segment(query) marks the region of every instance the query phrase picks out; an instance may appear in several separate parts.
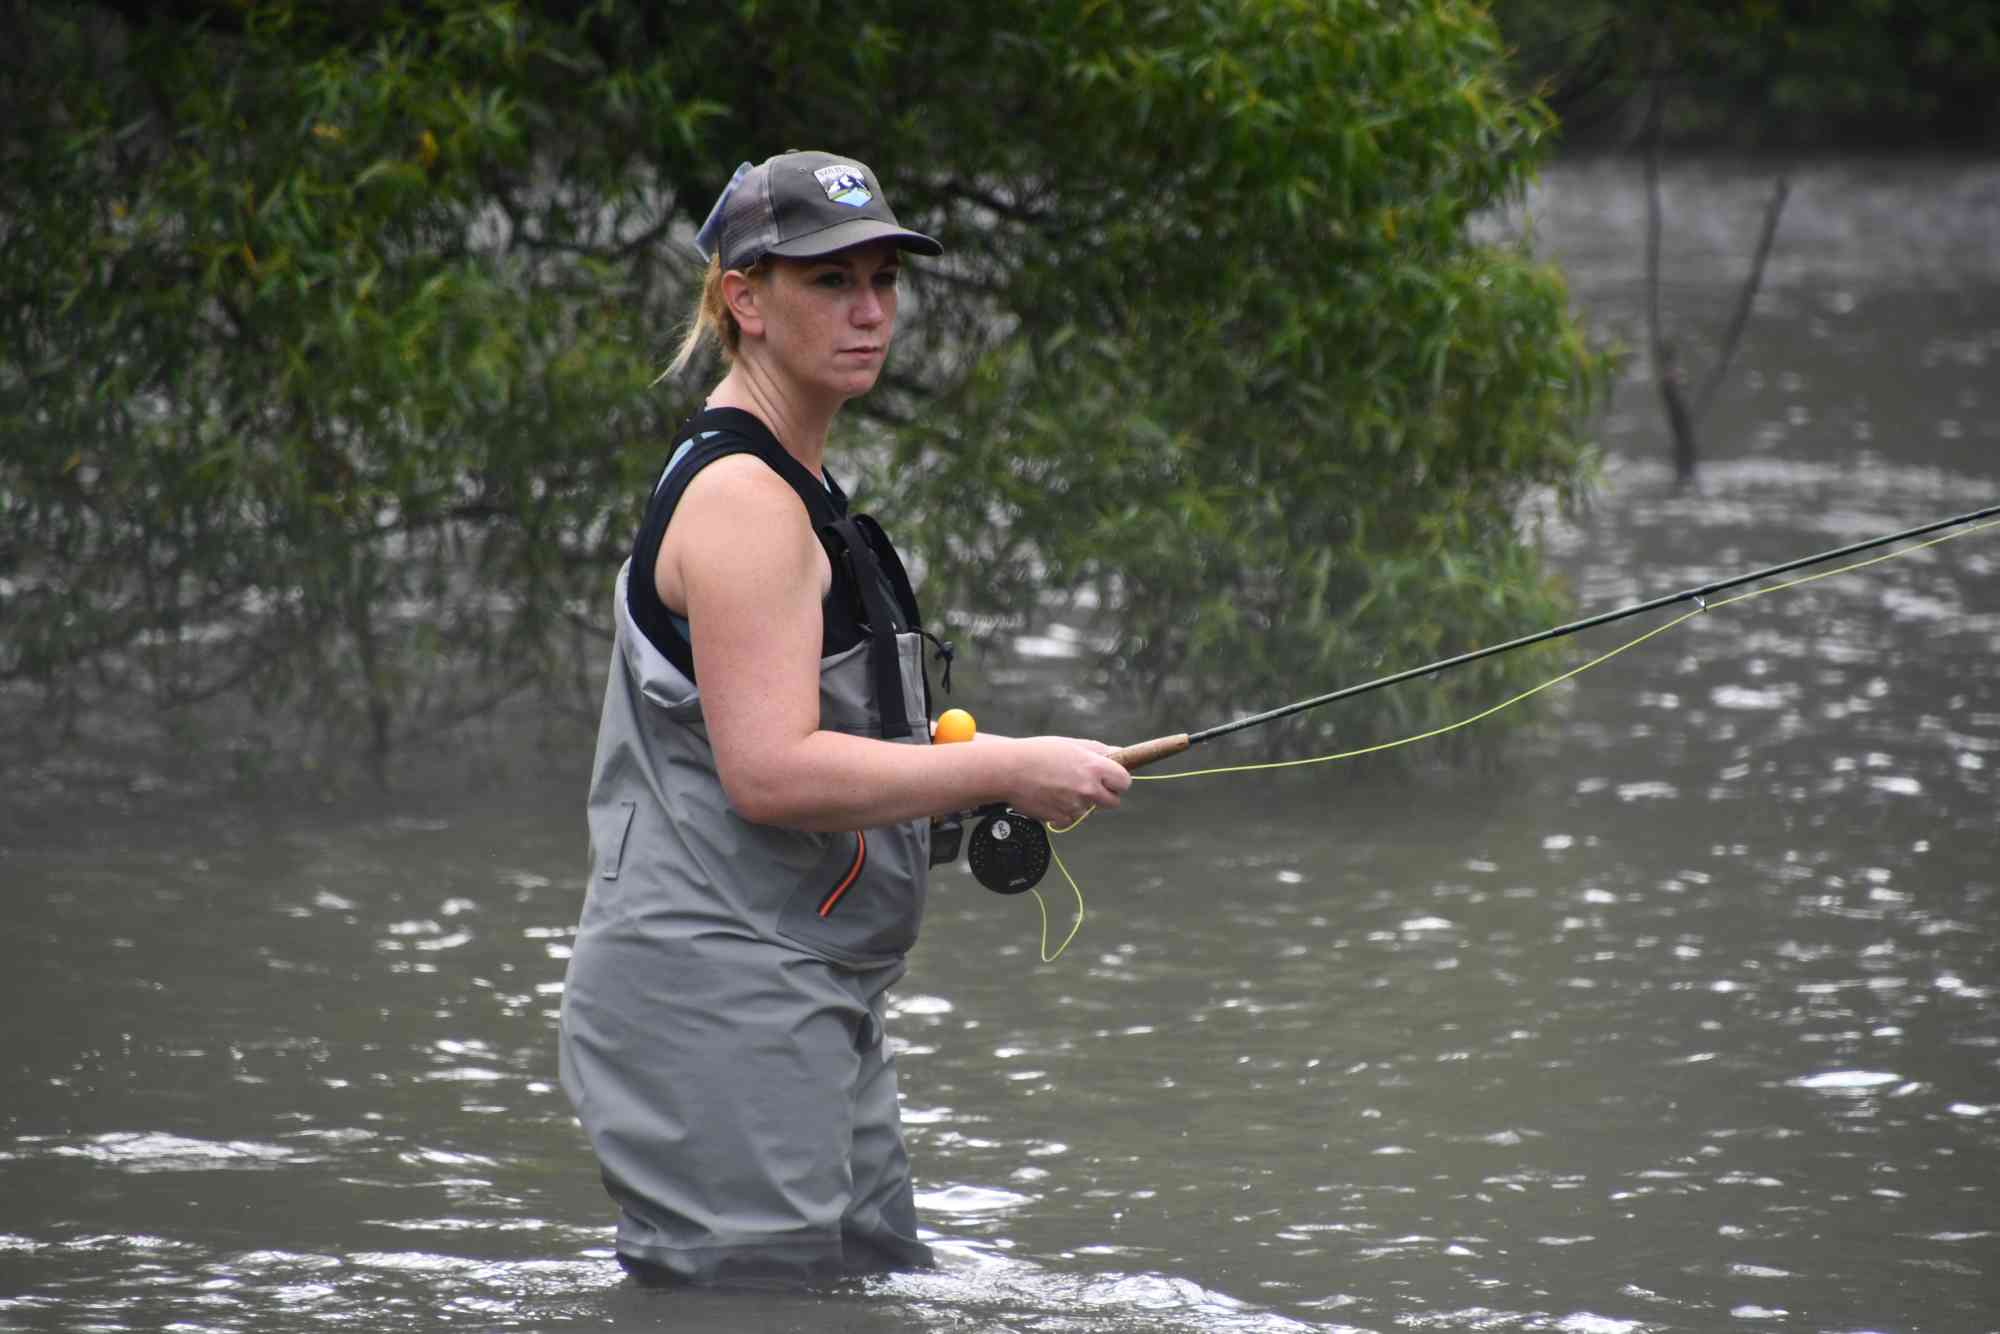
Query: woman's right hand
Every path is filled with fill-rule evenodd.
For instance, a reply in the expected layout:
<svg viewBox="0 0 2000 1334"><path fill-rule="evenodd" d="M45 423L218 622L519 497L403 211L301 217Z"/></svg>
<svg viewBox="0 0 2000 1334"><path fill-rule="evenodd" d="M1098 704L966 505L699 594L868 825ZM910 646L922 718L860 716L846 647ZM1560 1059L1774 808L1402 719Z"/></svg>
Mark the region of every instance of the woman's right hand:
<svg viewBox="0 0 2000 1334"><path fill-rule="evenodd" d="M1008 784L1008 804L1014 809L1056 827L1071 825L1094 808L1115 808L1132 781L1129 772L1095 748L1098 744L1065 737L1045 736L1010 740L1012 768Z"/></svg>

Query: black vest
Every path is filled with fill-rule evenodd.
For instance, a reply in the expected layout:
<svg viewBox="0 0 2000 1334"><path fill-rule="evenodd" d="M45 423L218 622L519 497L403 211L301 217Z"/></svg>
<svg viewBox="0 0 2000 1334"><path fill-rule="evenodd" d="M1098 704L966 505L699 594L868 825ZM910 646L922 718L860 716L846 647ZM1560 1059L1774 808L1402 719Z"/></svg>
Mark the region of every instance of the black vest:
<svg viewBox="0 0 2000 1334"><path fill-rule="evenodd" d="M700 470L718 459L741 452L755 455L789 484L804 505L832 566L832 585L823 603L822 659L868 641L886 737L908 736L916 725L928 729L928 718L913 721L904 716L895 637L898 633L923 633L920 613L905 568L879 523L866 514L849 515L847 498L829 474L823 484L791 455L755 415L737 408L709 408L684 421L668 450L669 462L651 498L633 545L626 600L633 620L652 645L693 683L696 679L690 644L670 610L659 600L653 574L664 532L685 489ZM940 646L949 688L950 649ZM691 440L696 442L677 463L672 456ZM929 682L925 672L925 709L930 709Z"/></svg>

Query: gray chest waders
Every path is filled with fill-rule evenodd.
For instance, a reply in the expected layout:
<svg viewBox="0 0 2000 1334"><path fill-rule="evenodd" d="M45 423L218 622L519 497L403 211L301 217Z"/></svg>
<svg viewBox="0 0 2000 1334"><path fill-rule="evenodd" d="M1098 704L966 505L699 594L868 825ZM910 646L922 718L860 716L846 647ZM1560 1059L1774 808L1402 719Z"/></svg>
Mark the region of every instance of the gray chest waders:
<svg viewBox="0 0 2000 1334"><path fill-rule="evenodd" d="M588 889L567 973L561 1014L560 1073L618 1208L618 1252L636 1267L673 1278L707 1282L750 1274L824 1275L930 1263L917 1231L882 1012L921 922L930 842L925 820L843 833L814 833L748 823L730 809L716 771L696 683L639 628L631 609L629 562L616 580L616 624L588 804L591 856ZM927 744L927 692L915 606L887 608L902 570L883 571L871 522L838 516L820 529L836 559L836 595L849 587L863 608L861 640L824 655L819 666L821 728L908 744Z"/></svg>

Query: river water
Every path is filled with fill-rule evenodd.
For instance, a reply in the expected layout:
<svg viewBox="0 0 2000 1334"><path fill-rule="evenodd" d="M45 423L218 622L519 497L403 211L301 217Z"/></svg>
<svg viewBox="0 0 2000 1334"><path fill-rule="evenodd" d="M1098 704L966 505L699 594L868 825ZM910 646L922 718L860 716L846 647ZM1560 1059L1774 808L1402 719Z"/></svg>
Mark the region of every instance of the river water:
<svg viewBox="0 0 2000 1334"><path fill-rule="evenodd" d="M639 1329L850 1332L1448 1330L2000 1330L2000 530L1700 615L1563 686L1496 767L1452 773L1320 769L1156 783L1057 842L1090 907L1066 955L1038 961L1036 908L946 872L892 1019L921 1203L942 1268L809 1293L654 1294L625 1284L611 1258L608 1207L554 1075L553 1018L579 893L585 751L518 782L382 808L243 804L194 816L169 801L95 807L50 829L46 804L0 812L1 966L11 1013L0 1048L0 1330ZM1593 611L2000 500L2000 170L1959 164L1839 163L1803 168L1739 362L1716 406L1700 489L1676 495L1642 358L1609 407L1607 476L1588 514L1550 529L1553 555ZM1640 344L1639 195L1629 166L1558 169L1531 201L1541 245L1566 264L1587 320ZM1711 166L1670 176L1669 318L1694 348L1725 319L1769 169ZM1647 628L1628 621L1547 653L1550 675ZM1003 726L1007 699L964 701Z"/></svg>

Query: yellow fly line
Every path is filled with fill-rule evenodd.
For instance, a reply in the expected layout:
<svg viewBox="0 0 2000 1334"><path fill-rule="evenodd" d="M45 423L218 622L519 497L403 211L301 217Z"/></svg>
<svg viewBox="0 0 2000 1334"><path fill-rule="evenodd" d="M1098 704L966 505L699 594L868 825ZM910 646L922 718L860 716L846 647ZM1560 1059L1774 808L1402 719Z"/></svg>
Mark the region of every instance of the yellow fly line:
<svg viewBox="0 0 2000 1334"><path fill-rule="evenodd" d="M1366 756L1432 739L1478 723L1600 665L1709 611L1872 566L2000 525L2000 520L1990 520L1866 559L1759 588L1699 605L1565 672L1465 718L1416 734L1355 749L1298 759L1219 766L1161 774L1134 774L1135 782L1166 781L1316 765ZM1041 958L1046 964L1059 958L1080 930L1084 916L1084 902L1080 888L1052 847L1052 857L1075 896L1076 912L1069 932L1051 953L1049 946L1049 912L1038 890L1032 890L1041 912ZM1074 830L1095 811L1095 807L1066 826L1048 828L1050 834L1065 834Z"/></svg>

